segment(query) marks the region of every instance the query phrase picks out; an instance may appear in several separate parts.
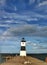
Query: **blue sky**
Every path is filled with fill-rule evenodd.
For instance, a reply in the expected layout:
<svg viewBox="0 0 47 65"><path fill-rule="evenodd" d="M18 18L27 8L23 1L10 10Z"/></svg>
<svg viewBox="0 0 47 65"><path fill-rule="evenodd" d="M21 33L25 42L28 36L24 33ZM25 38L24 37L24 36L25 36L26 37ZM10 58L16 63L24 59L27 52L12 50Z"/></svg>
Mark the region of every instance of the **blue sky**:
<svg viewBox="0 0 47 65"><path fill-rule="evenodd" d="M19 54L20 48L20 42L22 37L26 37L25 38L27 42L26 45L27 43L26 47L27 49L27 53L47 53L47 0L0 0L0 53L17 53L18 52Z"/></svg>

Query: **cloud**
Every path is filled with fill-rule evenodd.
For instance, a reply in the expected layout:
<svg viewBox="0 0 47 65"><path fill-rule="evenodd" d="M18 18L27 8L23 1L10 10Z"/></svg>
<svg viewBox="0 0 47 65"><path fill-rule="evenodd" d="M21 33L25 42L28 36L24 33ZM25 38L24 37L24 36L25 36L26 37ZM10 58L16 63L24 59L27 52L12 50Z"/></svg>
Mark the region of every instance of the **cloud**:
<svg viewBox="0 0 47 65"><path fill-rule="evenodd" d="M0 35L2 35L4 31L0 29Z"/></svg>
<svg viewBox="0 0 47 65"><path fill-rule="evenodd" d="M0 4L3 5L5 5L5 1L7 0L0 0Z"/></svg>
<svg viewBox="0 0 47 65"><path fill-rule="evenodd" d="M0 29L2 27L6 27L7 28L11 26L7 24L6 25L4 24L0 24Z"/></svg>
<svg viewBox="0 0 47 65"><path fill-rule="evenodd" d="M12 7L15 9L12 10L17 11L18 10L16 6Z"/></svg>
<svg viewBox="0 0 47 65"><path fill-rule="evenodd" d="M26 20L28 21L38 21L38 18L30 18L28 19Z"/></svg>
<svg viewBox="0 0 47 65"><path fill-rule="evenodd" d="M0 20L0 27L11 27L16 25L20 25L27 24L27 22L23 20L11 19L10 20L8 19L4 20Z"/></svg>
<svg viewBox="0 0 47 65"><path fill-rule="evenodd" d="M0 19L1 21L4 20L3 22L8 22L8 23L11 22L9 23L13 22L17 23L21 23L24 22L22 23L26 23L28 20L28 22L31 21L35 21L33 22L38 21L42 18L43 19L47 19L47 15L42 15L35 12L30 11L26 11L19 13L21 14L15 13L8 13L4 11L1 11L0 16L1 14ZM20 22L18 22L19 20ZM5 20L6 20L7 21L5 21ZM22 22L21 22L21 21L22 21Z"/></svg>
<svg viewBox="0 0 47 65"><path fill-rule="evenodd" d="M47 1L44 1L40 3L39 4L38 6L40 7L41 6L47 5Z"/></svg>
<svg viewBox="0 0 47 65"><path fill-rule="evenodd" d="M8 22L9 23L9 22L15 22L15 23L17 22L20 21L19 23L22 23L22 22L26 23L26 21L38 21L39 20L39 18L33 16L33 17L30 15L25 14L25 15L22 14L22 15L16 13L9 14L9 13L8 14L4 14L5 15L1 14L1 16L0 19L1 21L4 20L4 22ZM21 22L21 21L23 21Z"/></svg>
<svg viewBox="0 0 47 65"><path fill-rule="evenodd" d="M30 5L34 3L36 1L34 0L29 0L29 3Z"/></svg>
<svg viewBox="0 0 47 65"><path fill-rule="evenodd" d="M47 49L47 45L42 43L36 42L38 43L34 42L28 41L26 42L27 46L31 46L33 50L34 49ZM45 42L44 41L44 43L45 43Z"/></svg>
<svg viewBox="0 0 47 65"><path fill-rule="evenodd" d="M24 21L20 20L14 20L16 19L12 20L14 19L10 20L7 20L4 22L9 23L21 24L28 24Z"/></svg>
<svg viewBox="0 0 47 65"><path fill-rule="evenodd" d="M44 25L44 27L37 25L33 25L27 24L25 25L20 25L15 27L11 27L6 31L7 32L3 34L4 37L8 37L11 36L9 37L13 36L11 37L20 36L34 36L43 37L47 37L47 26L45 27Z"/></svg>
<svg viewBox="0 0 47 65"><path fill-rule="evenodd" d="M0 11L2 11L3 10L6 3L6 0L0 0Z"/></svg>
<svg viewBox="0 0 47 65"><path fill-rule="evenodd" d="M45 16L32 12L28 13L30 12L25 12L27 13L24 12L20 14L14 13L9 13L3 12L2 14L1 12L0 20L0 24L5 23L6 25L6 27L10 27L13 26L12 23L19 24L19 25L22 24L28 24L29 21L29 23L32 22L37 22L35 21L41 22L38 20L42 19L40 18L47 19L47 16ZM5 25L0 25L0 26L4 26ZM43 24L43 23L42 22L42 24ZM8 24L9 24L9 25L8 26Z"/></svg>
<svg viewBox="0 0 47 65"><path fill-rule="evenodd" d="M43 15L46 15L47 15L47 11L46 13L47 7L47 0L41 0L43 1L40 0L40 1L36 6L35 11ZM39 0L38 0L38 1L39 1ZM47 16L46 16L46 17L47 17Z"/></svg>
<svg viewBox="0 0 47 65"><path fill-rule="evenodd" d="M33 26L26 24L28 25L23 25L13 28L12 26L9 30L8 28L7 35L7 36L11 35L9 36L14 36L25 35L29 35L34 32L36 31L35 28L37 26Z"/></svg>
<svg viewBox="0 0 47 65"><path fill-rule="evenodd" d="M4 13L1 13L0 19L0 23L7 23L7 24L11 23L22 24L26 24L30 21L34 21L34 22L39 20L39 18L37 16L39 16L35 14L36 16L30 14L22 14L12 13L8 13L2 12ZM27 21L28 21L28 22L27 23Z"/></svg>

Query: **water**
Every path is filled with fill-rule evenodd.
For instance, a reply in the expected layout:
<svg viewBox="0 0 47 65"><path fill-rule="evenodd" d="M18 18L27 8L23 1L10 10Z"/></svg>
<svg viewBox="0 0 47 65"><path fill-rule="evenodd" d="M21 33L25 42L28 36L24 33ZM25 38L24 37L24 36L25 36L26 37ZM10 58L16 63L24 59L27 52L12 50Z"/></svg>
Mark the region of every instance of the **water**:
<svg viewBox="0 0 47 65"><path fill-rule="evenodd" d="M0 64L4 62L5 62L5 58L4 60L0 54Z"/></svg>

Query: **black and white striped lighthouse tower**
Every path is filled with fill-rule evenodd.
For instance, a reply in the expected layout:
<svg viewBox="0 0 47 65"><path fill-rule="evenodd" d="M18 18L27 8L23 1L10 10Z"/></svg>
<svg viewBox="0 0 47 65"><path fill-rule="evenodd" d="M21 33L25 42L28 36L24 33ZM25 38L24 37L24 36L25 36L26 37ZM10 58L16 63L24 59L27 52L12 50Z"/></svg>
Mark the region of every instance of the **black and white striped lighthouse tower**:
<svg viewBox="0 0 47 65"><path fill-rule="evenodd" d="M20 56L26 56L26 42L24 38L22 38L21 43L21 45Z"/></svg>

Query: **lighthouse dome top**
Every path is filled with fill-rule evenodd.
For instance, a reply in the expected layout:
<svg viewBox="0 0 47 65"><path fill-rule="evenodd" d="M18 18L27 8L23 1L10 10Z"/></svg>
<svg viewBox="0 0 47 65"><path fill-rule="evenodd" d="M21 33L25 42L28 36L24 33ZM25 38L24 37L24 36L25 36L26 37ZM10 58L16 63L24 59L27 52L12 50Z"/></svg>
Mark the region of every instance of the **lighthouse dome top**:
<svg viewBox="0 0 47 65"><path fill-rule="evenodd" d="M25 38L22 38L21 42L26 42Z"/></svg>

